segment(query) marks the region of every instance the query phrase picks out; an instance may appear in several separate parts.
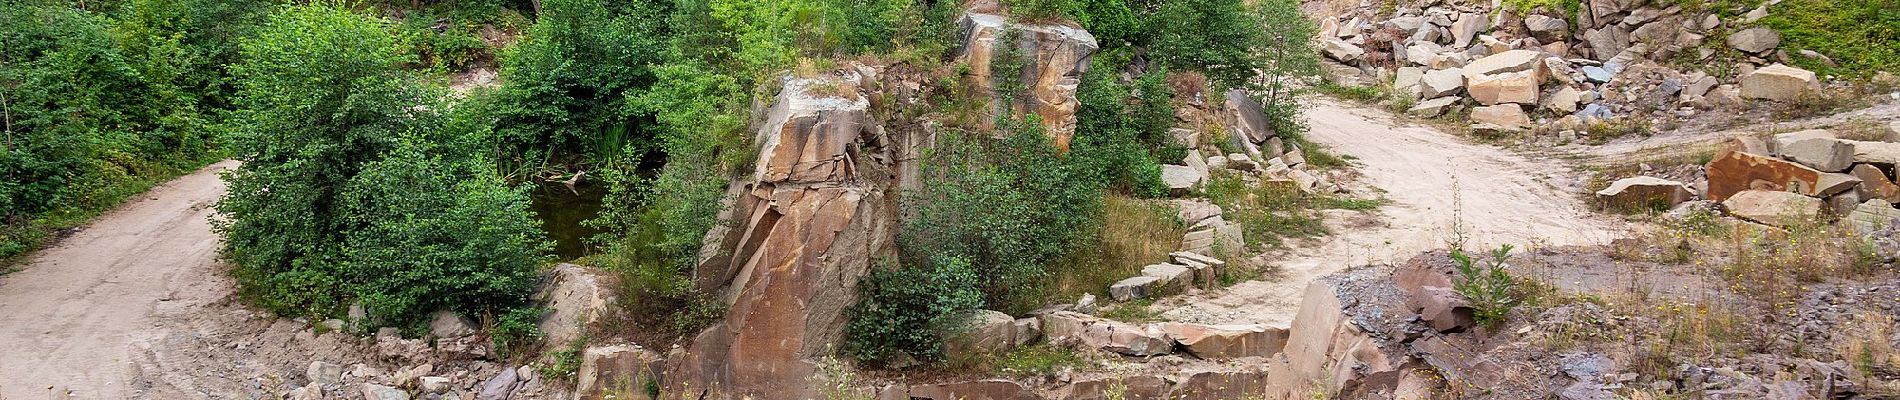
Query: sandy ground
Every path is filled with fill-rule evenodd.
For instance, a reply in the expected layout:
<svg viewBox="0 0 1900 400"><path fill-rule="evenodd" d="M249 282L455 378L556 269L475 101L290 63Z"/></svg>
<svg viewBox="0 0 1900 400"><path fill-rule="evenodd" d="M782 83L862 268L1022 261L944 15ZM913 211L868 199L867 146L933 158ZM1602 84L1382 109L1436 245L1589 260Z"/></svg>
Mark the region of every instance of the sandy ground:
<svg viewBox="0 0 1900 400"><path fill-rule="evenodd" d="M212 205L225 190L217 172L237 165L234 161L221 162L159 186L139 198L107 214L51 248L38 252L24 269L0 278L0 399L35 399L70 393L77 398L128 398L138 395L128 380L139 373L138 348L166 335L167 327L160 321L197 310L228 297L231 285L214 259L220 242L209 226Z"/></svg>
<svg viewBox="0 0 1900 400"><path fill-rule="evenodd" d="M1576 173L1557 160L1535 159L1492 146L1475 144L1427 126L1396 123L1388 114L1322 99L1304 112L1312 129L1307 137L1339 154L1355 157L1356 169L1364 176L1356 183L1381 189L1391 203L1379 209L1380 222L1372 226L1335 227L1335 233L1318 242L1270 255L1268 262L1283 272L1272 278L1242 282L1224 290L1168 299L1156 305L1170 319L1215 323L1261 323L1286 327L1297 312L1301 293L1312 280L1354 265L1403 261L1424 251L1444 248L1461 231L1468 249L1477 251L1511 243L1521 250L1543 246L1604 245L1628 229L1616 219L1593 214L1583 202ZM1463 228L1454 231L1454 220Z"/></svg>

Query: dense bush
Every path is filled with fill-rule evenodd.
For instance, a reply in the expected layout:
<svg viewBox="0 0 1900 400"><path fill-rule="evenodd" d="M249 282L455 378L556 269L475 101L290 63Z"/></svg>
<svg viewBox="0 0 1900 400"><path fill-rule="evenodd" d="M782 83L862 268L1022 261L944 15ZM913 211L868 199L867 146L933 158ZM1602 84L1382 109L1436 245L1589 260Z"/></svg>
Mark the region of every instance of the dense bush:
<svg viewBox="0 0 1900 400"><path fill-rule="evenodd" d="M4 138L0 138L0 264L36 247L54 230L72 226L163 179L201 166L218 155L217 123L230 91L223 66L235 59L235 37L246 31L265 4L255 1L171 1L135 0L124 3L93 3L87 11L58 3L10 2L0 8L0 113Z"/></svg>
<svg viewBox="0 0 1900 400"><path fill-rule="evenodd" d="M921 189L905 194L905 207L916 215L904 222L899 244L907 264L924 263L936 257L956 257L968 260L975 269L988 306L1019 313L1043 305L1043 288L1038 287L1045 273L1045 264L1088 239L1098 221L1104 200L1102 185L1073 157L1058 154L1038 122L1033 119L1001 122L1004 138L993 142L976 135L951 133L943 136L926 160L923 174L929 182Z"/></svg>
<svg viewBox="0 0 1900 400"><path fill-rule="evenodd" d="M923 263L900 268L885 266L876 267L858 283L859 300L846 311L852 318L845 328L846 336L843 352L855 358L878 364L886 363L903 354L925 362L942 360L943 334L958 329L954 317L965 311L982 307L982 294L975 289L980 278L969 260L952 256L936 256Z"/></svg>
<svg viewBox="0 0 1900 400"><path fill-rule="evenodd" d="M226 219L216 225L226 239L225 255L233 261L241 293L268 308L286 314L334 316L347 299L360 299L372 315L400 325L439 308L475 313L497 311L524 301L545 246L522 193L503 186L486 160L467 150L439 150L429 143L463 143L453 131L434 138L421 133L470 124L444 122L441 91L428 88L398 66L410 60L378 21L333 6L296 6L273 12L269 24L243 43L244 62L236 68L240 86L231 150L245 165L225 175L231 189L217 206Z"/></svg>
<svg viewBox="0 0 1900 400"><path fill-rule="evenodd" d="M651 147L645 143L651 135L642 120L625 111L626 98L655 81L648 65L660 63L666 46L662 2L608 2L600 0L544 0L539 19L519 42L502 53L500 77L505 84L493 92L492 112L496 119L494 131L501 164L508 168L533 169L550 162L591 161L606 162L622 151L638 151Z"/></svg>

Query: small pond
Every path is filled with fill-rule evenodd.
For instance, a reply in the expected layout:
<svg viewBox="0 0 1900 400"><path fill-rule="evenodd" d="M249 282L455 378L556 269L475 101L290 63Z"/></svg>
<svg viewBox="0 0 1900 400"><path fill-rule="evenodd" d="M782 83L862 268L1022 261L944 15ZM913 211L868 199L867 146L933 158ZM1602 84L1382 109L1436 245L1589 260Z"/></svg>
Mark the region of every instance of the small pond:
<svg viewBox="0 0 1900 400"><path fill-rule="evenodd" d="M539 182L532 194L531 206L549 239L555 242L555 255L563 261L569 261L587 255L595 249L586 241L600 231L586 226L582 222L597 217L602 209L602 200L606 192L606 186L583 180L572 188L560 182Z"/></svg>

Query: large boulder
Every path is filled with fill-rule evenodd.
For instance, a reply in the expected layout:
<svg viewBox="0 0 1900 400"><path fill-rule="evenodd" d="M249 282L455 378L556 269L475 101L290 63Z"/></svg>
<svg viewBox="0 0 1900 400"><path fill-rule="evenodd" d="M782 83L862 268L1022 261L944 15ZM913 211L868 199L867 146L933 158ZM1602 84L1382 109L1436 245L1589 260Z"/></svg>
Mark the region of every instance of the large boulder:
<svg viewBox="0 0 1900 400"><path fill-rule="evenodd" d="M1144 275L1125 279L1112 284L1109 289L1110 296L1118 301L1126 301L1150 297L1158 291L1162 283L1162 278Z"/></svg>
<svg viewBox="0 0 1900 400"><path fill-rule="evenodd" d="M959 323L946 327L944 349L947 354L998 354L1009 351L1015 344L1013 337L1015 319L1006 313L990 310L971 310L954 317Z"/></svg>
<svg viewBox="0 0 1900 400"><path fill-rule="evenodd" d="M1855 150L1854 163L1872 163L1888 165L1900 165L1900 143L1863 141L1850 141Z"/></svg>
<svg viewBox="0 0 1900 400"><path fill-rule="evenodd" d="M1159 295L1169 295L1185 293L1187 289L1193 286L1193 271L1188 266L1175 264L1155 264L1146 266L1142 270L1143 275L1158 278Z"/></svg>
<svg viewBox="0 0 1900 400"><path fill-rule="evenodd" d="M1207 177L1207 171L1183 165L1162 165L1162 181L1168 187L1171 194L1175 196L1184 196L1199 186Z"/></svg>
<svg viewBox="0 0 1900 400"><path fill-rule="evenodd" d="M1149 326L1145 327L1068 311L1059 311L1041 316L1044 335L1053 343L1076 343L1087 348L1098 349L1130 356L1151 356L1171 353L1174 342L1157 327Z"/></svg>
<svg viewBox="0 0 1900 400"><path fill-rule="evenodd" d="M1882 200L1876 199L1866 201L1855 207L1848 215L1846 220L1858 233L1865 235L1892 227L1896 221L1900 221L1900 209L1896 209L1892 204Z"/></svg>
<svg viewBox="0 0 1900 400"><path fill-rule="evenodd" d="M1497 129L1509 131L1527 130L1532 122L1519 104L1502 104L1472 108L1469 117L1474 124L1489 125Z"/></svg>
<svg viewBox="0 0 1900 400"><path fill-rule="evenodd" d="M582 361L577 372L575 395L576 400L652 400L645 389L648 385L660 382L663 371L663 361L658 354L635 345L621 345L590 347L582 351Z"/></svg>
<svg viewBox="0 0 1900 400"><path fill-rule="evenodd" d="M1455 94L1465 86L1465 77L1461 68L1451 68L1450 69L1436 70L1425 73L1420 79L1418 87L1420 96L1427 99L1447 96Z"/></svg>
<svg viewBox="0 0 1900 400"><path fill-rule="evenodd" d="M1337 39L1319 39L1322 52L1330 58L1341 62L1350 63L1358 60L1366 53L1363 49L1346 41Z"/></svg>
<svg viewBox="0 0 1900 400"><path fill-rule="evenodd" d="M842 338L846 307L856 301L856 281L868 272L874 260L895 256L896 202L888 194L907 184L892 179L912 155L904 145L916 139L892 135L868 120L869 100L858 93L871 71L848 69L814 78L785 78L772 106L756 121L754 142L761 148L751 177L735 180L728 191L732 203L721 212L721 220L734 222L708 232L693 276L697 286L728 306L724 319L696 335L678 358L670 356L666 387L692 398L804 398L816 396L810 380L820 358L831 354Z"/></svg>
<svg viewBox="0 0 1900 400"><path fill-rule="evenodd" d="M1689 200L1691 194L1684 183L1660 178L1645 176L1638 176L1618 180L1596 194L1600 204L1605 207L1611 207L1631 209L1665 209Z"/></svg>
<svg viewBox="0 0 1900 400"><path fill-rule="evenodd" d="M1264 113L1263 106L1246 91L1241 89L1231 89L1225 93L1225 121L1235 134L1253 143L1263 143L1277 136Z"/></svg>
<svg viewBox="0 0 1900 400"><path fill-rule="evenodd" d="M1369 383L1384 381L1395 382L1408 362L1403 356L1403 345L1394 340L1382 322L1412 319L1405 294L1371 282L1390 278L1390 271L1362 268L1328 276L1309 283L1303 294L1282 355L1269 360L1264 399L1279 400L1314 398L1379 398L1370 393L1389 386Z"/></svg>
<svg viewBox="0 0 1900 400"><path fill-rule="evenodd" d="M1794 192L1802 195L1819 196L1821 172L1797 163L1785 161L1768 156L1728 150L1719 155L1706 166L1708 184L1706 198L1720 202L1737 193L1751 189Z"/></svg>
<svg viewBox="0 0 1900 400"><path fill-rule="evenodd" d="M1742 218L1756 222L1774 226L1785 227L1814 220L1821 215L1823 204L1821 199L1788 192L1763 190L1746 190L1735 194L1722 202L1730 214Z"/></svg>
<svg viewBox="0 0 1900 400"><path fill-rule="evenodd" d="M1285 344L1287 334L1285 329L1271 328L1258 324L1230 325L1210 325L1189 323L1169 322L1161 325L1161 329L1182 346L1193 356L1205 359L1221 359L1247 357L1268 357L1281 351Z"/></svg>
<svg viewBox="0 0 1900 400"><path fill-rule="evenodd" d="M543 285L535 298L548 309L538 324L546 342L558 345L574 342L585 336L588 327L598 323L615 301L605 276L586 267L572 264L561 264L546 273Z"/></svg>
<svg viewBox="0 0 1900 400"><path fill-rule="evenodd" d="M1470 80L1467 85L1467 90L1472 98L1482 104L1489 105L1504 103L1511 103L1531 105L1537 104L1540 91L1539 86L1539 80L1532 71L1520 71L1487 75L1482 75Z"/></svg>
<svg viewBox="0 0 1900 400"><path fill-rule="evenodd" d="M1539 14L1531 14L1524 17L1525 26L1532 36L1547 43L1567 41L1568 35L1568 24L1564 19L1551 17Z"/></svg>
<svg viewBox="0 0 1900 400"><path fill-rule="evenodd" d="M1761 54L1778 47L1782 37L1777 31L1766 28L1750 28L1729 35L1726 42L1732 48L1750 53Z"/></svg>
<svg viewBox="0 0 1900 400"><path fill-rule="evenodd" d="M1853 145L1846 141L1830 138L1809 138L1790 142L1777 148L1777 153L1789 160L1794 161L1823 172L1838 172L1843 171L1852 166L1855 152Z"/></svg>
<svg viewBox="0 0 1900 400"><path fill-rule="evenodd" d="M1885 171L1871 164L1861 164L1853 166L1849 173L1862 182L1858 187L1860 199L1876 199L1892 203L1900 200L1900 185L1896 185Z"/></svg>
<svg viewBox="0 0 1900 400"><path fill-rule="evenodd" d="M1778 134L1771 136L1768 143L1773 154L1785 156L1784 149L1792 146L1795 142L1813 139L1836 139L1837 137L1833 132L1822 129L1816 129L1814 130L1808 130Z"/></svg>
<svg viewBox="0 0 1900 400"><path fill-rule="evenodd" d="M1449 27L1452 38L1452 48L1464 48L1470 45L1477 34L1490 27L1489 18L1481 14L1469 13L1464 13Z"/></svg>
<svg viewBox="0 0 1900 400"><path fill-rule="evenodd" d="M1016 42L1002 44L1015 46L1028 56L1028 66L1022 70L1021 82L1026 86L1027 93L1001 94L997 96L1015 96L1021 100L1012 102L1015 109L993 111L1020 114L1034 113L1039 116L1059 149L1067 149L1074 132L1076 121L1075 113L1079 104L1075 96L1082 76L1088 69L1092 55L1099 47L1094 36L1085 30L1061 24L1026 24L1009 21L1003 16L972 12L964 14L960 21L964 40L959 58L970 67L970 82L983 92L989 92L993 84L991 66L998 43L1006 32L1017 32ZM993 102L999 107L1003 102Z"/></svg>
<svg viewBox="0 0 1900 400"><path fill-rule="evenodd" d="M1817 89L1819 84L1815 73L1799 68L1778 64L1760 68L1742 78L1740 94L1743 98L1785 101L1797 99Z"/></svg>

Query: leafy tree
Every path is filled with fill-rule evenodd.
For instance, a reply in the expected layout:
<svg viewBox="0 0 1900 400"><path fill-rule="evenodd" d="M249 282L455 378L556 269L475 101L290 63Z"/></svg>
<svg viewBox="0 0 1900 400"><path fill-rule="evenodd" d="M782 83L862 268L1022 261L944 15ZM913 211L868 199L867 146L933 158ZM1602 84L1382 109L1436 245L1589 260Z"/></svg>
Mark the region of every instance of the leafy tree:
<svg viewBox="0 0 1900 400"><path fill-rule="evenodd" d="M494 93L495 134L500 161L517 168L534 168L545 162L567 162L580 155L598 161L609 160L629 146L636 152L647 148L648 131L643 120L624 111L627 95L652 84L655 79L647 66L661 62L666 42L664 19L665 4L655 1L612 3L601 0L550 0L542 2L540 18L520 43L502 53L500 74L504 85Z"/></svg>
<svg viewBox="0 0 1900 400"><path fill-rule="evenodd" d="M1149 20L1157 24L1153 29L1156 36L1150 46L1156 60L1174 69L1201 71L1221 87L1242 87L1254 77L1259 64L1254 52L1257 44L1263 41L1263 29L1247 10L1241 0L1166 0Z"/></svg>
<svg viewBox="0 0 1900 400"><path fill-rule="evenodd" d="M355 227L347 217L341 192L363 167L393 149L401 134L421 125L433 96L396 67L404 60L379 22L333 6L312 5L285 8L270 14L269 23L241 45L245 62L235 67L240 89L230 148L244 166L225 175L230 189L216 207L228 218L216 226L226 239L226 254L237 266L235 273L241 290L279 312L324 314L336 311L333 304L313 303L310 298L340 295L338 243Z"/></svg>

